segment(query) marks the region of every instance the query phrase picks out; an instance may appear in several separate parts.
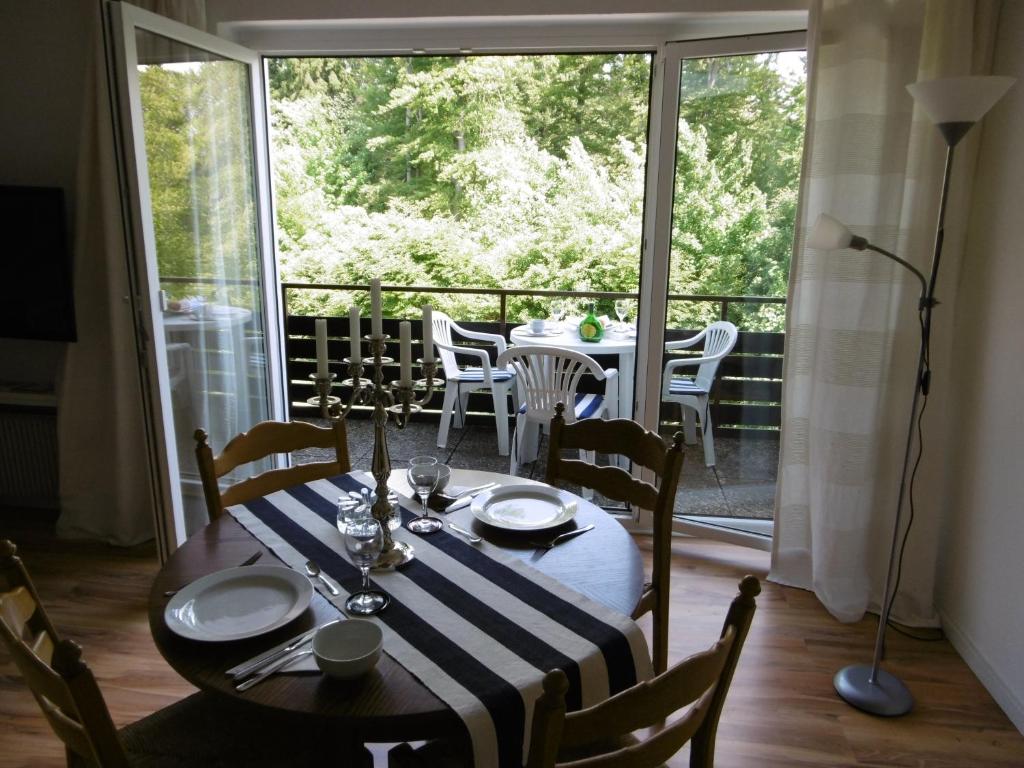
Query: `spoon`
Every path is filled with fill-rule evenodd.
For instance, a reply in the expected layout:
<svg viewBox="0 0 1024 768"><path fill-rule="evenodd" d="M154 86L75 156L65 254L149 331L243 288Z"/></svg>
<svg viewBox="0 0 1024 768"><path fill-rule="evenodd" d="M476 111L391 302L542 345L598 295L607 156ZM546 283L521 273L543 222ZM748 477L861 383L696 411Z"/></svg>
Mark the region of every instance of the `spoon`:
<svg viewBox="0 0 1024 768"><path fill-rule="evenodd" d="M340 594L338 590L321 572L319 565L314 560L308 560L305 565L305 569L309 577L319 579L328 589L333 596L337 596Z"/></svg>

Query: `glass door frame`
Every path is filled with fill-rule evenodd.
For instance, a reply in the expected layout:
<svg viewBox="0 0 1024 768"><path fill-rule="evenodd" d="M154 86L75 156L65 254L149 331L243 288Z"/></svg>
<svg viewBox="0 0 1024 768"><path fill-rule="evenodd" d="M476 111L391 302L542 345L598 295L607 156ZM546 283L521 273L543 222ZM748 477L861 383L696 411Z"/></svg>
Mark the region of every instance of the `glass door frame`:
<svg viewBox="0 0 1024 768"><path fill-rule="evenodd" d="M660 86L658 113L654 112L655 97L652 93L651 114L659 115L658 126L652 120L649 150L648 199L656 202L645 219L641 296L647 291L646 312L642 301L638 321L637 378L636 397L638 401L637 418L648 430L657 431L659 427L664 341L668 307L668 280L671 263L671 236L673 220L681 64L686 59L758 54L806 48L806 30L791 32L760 34L666 43L659 51L655 64L655 84ZM771 549L771 537L688 520L674 519L673 531L767 550ZM638 530L651 530L651 511L641 510L634 520Z"/></svg>
<svg viewBox="0 0 1024 768"><path fill-rule="evenodd" d="M135 318L154 502L154 525L159 557L163 562L185 539L185 519L174 427L165 339L157 318L161 308L159 276L139 82L136 32L142 30L246 65L249 76L256 223L261 256L259 269L267 363L266 382L271 418L281 419L285 412L282 338L270 194L265 96L260 55L254 51L126 3L107 3L113 70L111 77L113 115L120 167L128 257L128 269L132 295L128 297Z"/></svg>

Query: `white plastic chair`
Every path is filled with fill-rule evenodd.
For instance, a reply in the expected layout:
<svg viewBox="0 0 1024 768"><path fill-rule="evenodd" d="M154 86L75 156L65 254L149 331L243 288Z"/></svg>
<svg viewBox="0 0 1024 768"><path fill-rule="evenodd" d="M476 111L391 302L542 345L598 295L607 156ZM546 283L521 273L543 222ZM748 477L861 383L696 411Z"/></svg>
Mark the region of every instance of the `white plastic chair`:
<svg viewBox="0 0 1024 768"><path fill-rule="evenodd" d="M556 347L530 345L507 350L498 356L497 366L508 366L516 375L518 391L517 400L519 406L516 427L516 438L510 463L511 473L515 474L520 463L535 460L541 428L546 428L554 417L556 403L574 404L574 408L565 412L564 417L567 424L586 418L616 418L618 414L618 372L615 368L603 369L593 358L581 353ZM587 372L605 383L605 394L578 394L577 389L580 381ZM593 463L594 458L591 453L583 458Z"/></svg>
<svg viewBox="0 0 1024 768"><path fill-rule="evenodd" d="M470 331L462 328L444 313L434 310L432 323L434 343L440 356L446 380L442 414L437 439L437 447L442 448L446 446L449 429L453 418L456 428L463 428L470 393L479 390L490 390L492 394L498 437L499 456L509 455L508 411L508 397L515 383L515 374L501 365L492 368L487 350L455 345L452 338L453 331L466 339L494 343L500 356L506 349L506 340L501 335ZM480 364L474 367L459 368L456 354L477 358Z"/></svg>
<svg viewBox="0 0 1024 768"><path fill-rule="evenodd" d="M665 366L663 377L662 401L679 403L683 420L685 442L691 444L696 442L696 420L700 425L706 466L715 466L715 454L709 396L720 361L731 352L737 342L738 332L736 326L728 321L716 321L695 336L683 340L665 343L666 351L692 347L704 339L704 352L700 357L678 358L670 360ZM674 375L680 367L697 367L696 375L692 378Z"/></svg>

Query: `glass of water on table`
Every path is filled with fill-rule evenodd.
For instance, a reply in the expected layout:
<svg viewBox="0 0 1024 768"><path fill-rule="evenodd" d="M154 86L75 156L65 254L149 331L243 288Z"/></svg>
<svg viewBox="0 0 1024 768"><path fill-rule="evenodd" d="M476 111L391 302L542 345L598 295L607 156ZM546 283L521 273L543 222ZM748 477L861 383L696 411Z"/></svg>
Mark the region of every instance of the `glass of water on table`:
<svg viewBox="0 0 1024 768"><path fill-rule="evenodd" d="M357 615L371 615L379 612L391 601L386 592L370 588L369 571L381 553L383 542L383 534L379 521L367 514L348 521L345 527L344 540L346 549L353 564L360 569L362 580L361 589L347 599L345 606L349 613Z"/></svg>

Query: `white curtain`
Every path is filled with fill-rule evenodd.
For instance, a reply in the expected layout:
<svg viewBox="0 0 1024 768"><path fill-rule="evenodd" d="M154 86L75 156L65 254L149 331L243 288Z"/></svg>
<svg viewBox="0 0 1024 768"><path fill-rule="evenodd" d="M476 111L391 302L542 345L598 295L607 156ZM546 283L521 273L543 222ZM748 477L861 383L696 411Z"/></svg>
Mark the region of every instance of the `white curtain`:
<svg viewBox="0 0 1024 768"><path fill-rule="evenodd" d="M916 315L919 284L907 271L875 253L850 251L818 252L802 246L809 228L821 212L828 212L877 245L900 255L929 274L945 148L936 128L914 106L905 84L935 77L988 73L999 4L994 0L818 0L812 5L809 38L808 121L800 207L790 283L777 511L771 580L812 590L838 620L855 621L880 604L889 551L920 338ZM915 493L915 515L892 617L897 621L923 627L938 624L933 605L934 572L947 472L949 410L957 401L948 386L950 329L955 318L955 295L978 128L957 150L938 294L932 349L932 393L924 421L925 451Z"/></svg>
<svg viewBox="0 0 1024 768"><path fill-rule="evenodd" d="M69 346L58 390L58 431L61 513L57 526L59 536L96 539L119 545L132 545L153 537L153 499L142 402L140 374L128 294L127 257L111 117L112 105L109 94L103 34L103 2L96 2L92 25L93 51L87 66L85 105L77 176L74 249L76 314L79 340ZM200 28L205 28L205 0L155 0L136 4Z"/></svg>

